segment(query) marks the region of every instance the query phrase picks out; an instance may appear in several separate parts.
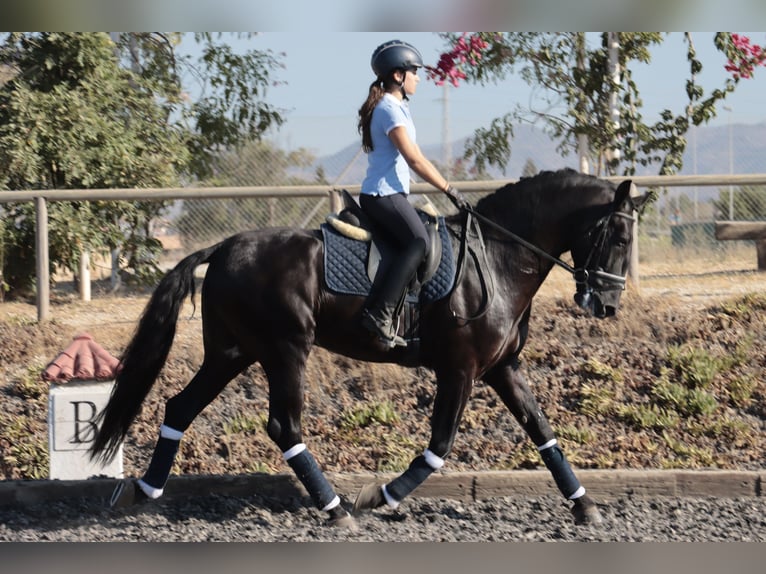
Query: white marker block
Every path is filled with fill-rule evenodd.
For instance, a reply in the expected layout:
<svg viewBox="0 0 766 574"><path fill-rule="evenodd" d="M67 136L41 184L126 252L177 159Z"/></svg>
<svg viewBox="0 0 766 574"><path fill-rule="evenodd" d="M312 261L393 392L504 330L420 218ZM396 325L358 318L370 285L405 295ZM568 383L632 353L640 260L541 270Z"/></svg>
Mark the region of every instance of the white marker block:
<svg viewBox="0 0 766 574"><path fill-rule="evenodd" d="M75 480L96 477L123 477L123 453L121 444L115 457L109 464L104 465L97 461L91 461L88 455L88 450L94 441L97 428L95 421L97 416L106 407L114 381L74 381L58 385L51 384L49 396L49 411L48 415L49 435L50 479Z"/></svg>

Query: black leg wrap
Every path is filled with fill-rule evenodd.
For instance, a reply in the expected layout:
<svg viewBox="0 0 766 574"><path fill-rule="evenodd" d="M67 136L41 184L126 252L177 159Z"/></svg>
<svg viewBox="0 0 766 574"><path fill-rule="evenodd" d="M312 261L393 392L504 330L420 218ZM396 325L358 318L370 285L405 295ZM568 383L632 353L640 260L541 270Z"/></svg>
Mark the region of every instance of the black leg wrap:
<svg viewBox="0 0 766 574"><path fill-rule="evenodd" d="M412 461L408 469L401 475L389 483L385 487L387 494L397 502L401 501L423 483L434 470L426 461L425 456L421 455Z"/></svg>
<svg viewBox="0 0 766 574"><path fill-rule="evenodd" d="M556 444L539 451L542 459L551 473L553 478L562 494L568 499L575 498L584 494L584 490L575 476L564 454Z"/></svg>
<svg viewBox="0 0 766 574"><path fill-rule="evenodd" d="M335 506L340 502L332 487L319 468L315 459L307 449L305 449L288 459L287 462L308 492L317 508L324 510L329 510Z"/></svg>
<svg viewBox="0 0 766 574"><path fill-rule="evenodd" d="M168 478L180 443L180 441L160 436L156 446L148 469L142 478L143 482L156 489L163 489Z"/></svg>

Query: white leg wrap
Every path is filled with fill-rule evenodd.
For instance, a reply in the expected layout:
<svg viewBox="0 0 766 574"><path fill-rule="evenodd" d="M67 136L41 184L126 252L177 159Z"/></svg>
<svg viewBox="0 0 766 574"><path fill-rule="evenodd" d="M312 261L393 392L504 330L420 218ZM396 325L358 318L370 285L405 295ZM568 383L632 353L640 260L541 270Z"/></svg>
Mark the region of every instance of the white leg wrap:
<svg viewBox="0 0 766 574"><path fill-rule="evenodd" d="M443 467L445 460L438 456L428 449L424 450L424 457L426 462L432 469L437 470Z"/></svg>
<svg viewBox="0 0 766 574"><path fill-rule="evenodd" d="M385 499L387 504L390 508L395 509L399 506L400 502L396 500L388 493L385 485L382 485L381 488Z"/></svg>
<svg viewBox="0 0 766 574"><path fill-rule="evenodd" d="M553 446L557 444L557 439L554 438L543 444L537 447L538 451L542 451Z"/></svg>
<svg viewBox="0 0 766 574"><path fill-rule="evenodd" d="M163 424L160 428L160 436L171 440L180 441L184 433L173 428Z"/></svg>
<svg viewBox="0 0 766 574"><path fill-rule="evenodd" d="M570 497L569 495L569 499L572 500L582 497L585 493L586 492L584 487L580 486Z"/></svg>
<svg viewBox="0 0 766 574"><path fill-rule="evenodd" d="M321 509L323 511L328 511L336 507L340 504L340 500L339 496L336 495L334 499L331 502Z"/></svg>
<svg viewBox="0 0 766 574"><path fill-rule="evenodd" d="M307 446L303 443L298 443L283 453L284 460L287 461L297 455L306 450Z"/></svg>
<svg viewBox="0 0 766 574"><path fill-rule="evenodd" d="M137 480L138 485L141 489L148 497L152 499L156 499L162 496L164 489L160 488L156 488L151 486L146 483L141 479Z"/></svg>

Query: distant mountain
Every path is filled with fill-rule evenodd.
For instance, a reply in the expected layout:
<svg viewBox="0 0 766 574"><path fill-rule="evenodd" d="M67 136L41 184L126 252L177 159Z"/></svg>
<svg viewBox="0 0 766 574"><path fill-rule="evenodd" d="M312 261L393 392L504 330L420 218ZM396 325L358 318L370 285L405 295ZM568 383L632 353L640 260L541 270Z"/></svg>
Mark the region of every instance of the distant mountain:
<svg viewBox="0 0 766 574"><path fill-rule="evenodd" d="M577 157L572 155L563 158L556 148L556 144L541 130L528 126L515 127L515 136L511 144L511 157L504 173L498 169L489 167L490 177L497 179L517 179L521 174L527 161L531 160L538 169L558 169L564 167L577 168ZM729 126L702 127L687 133L687 143L681 175L702 174L729 174ZM732 126L731 150L732 172L740 174L751 173L766 173L766 121L753 125L736 124ZM353 143L334 154L320 157L312 168L314 172L320 165L328 182L340 185L359 184L364 176L366 165L366 157L360 150L359 143ZM424 155L442 164L442 145L423 145ZM466 138L451 142L454 160L461 158L465 147ZM638 167L638 175L653 175L657 173L658 165L647 168Z"/></svg>

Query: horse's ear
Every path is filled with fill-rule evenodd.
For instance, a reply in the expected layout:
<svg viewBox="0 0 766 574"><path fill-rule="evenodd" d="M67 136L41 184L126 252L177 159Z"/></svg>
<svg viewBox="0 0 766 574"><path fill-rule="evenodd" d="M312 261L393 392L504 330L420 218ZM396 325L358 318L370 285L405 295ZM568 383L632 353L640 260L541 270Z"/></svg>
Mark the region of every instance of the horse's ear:
<svg viewBox="0 0 766 574"><path fill-rule="evenodd" d="M651 190L639 196L635 193L635 186L631 180L624 180L618 187L615 193L614 203L617 210L627 202L632 206L632 209L641 214L647 203L656 199L656 194Z"/></svg>
<svg viewBox="0 0 766 574"><path fill-rule="evenodd" d="M633 185L632 180L625 180L620 183L615 193L614 204L618 209L630 196Z"/></svg>

